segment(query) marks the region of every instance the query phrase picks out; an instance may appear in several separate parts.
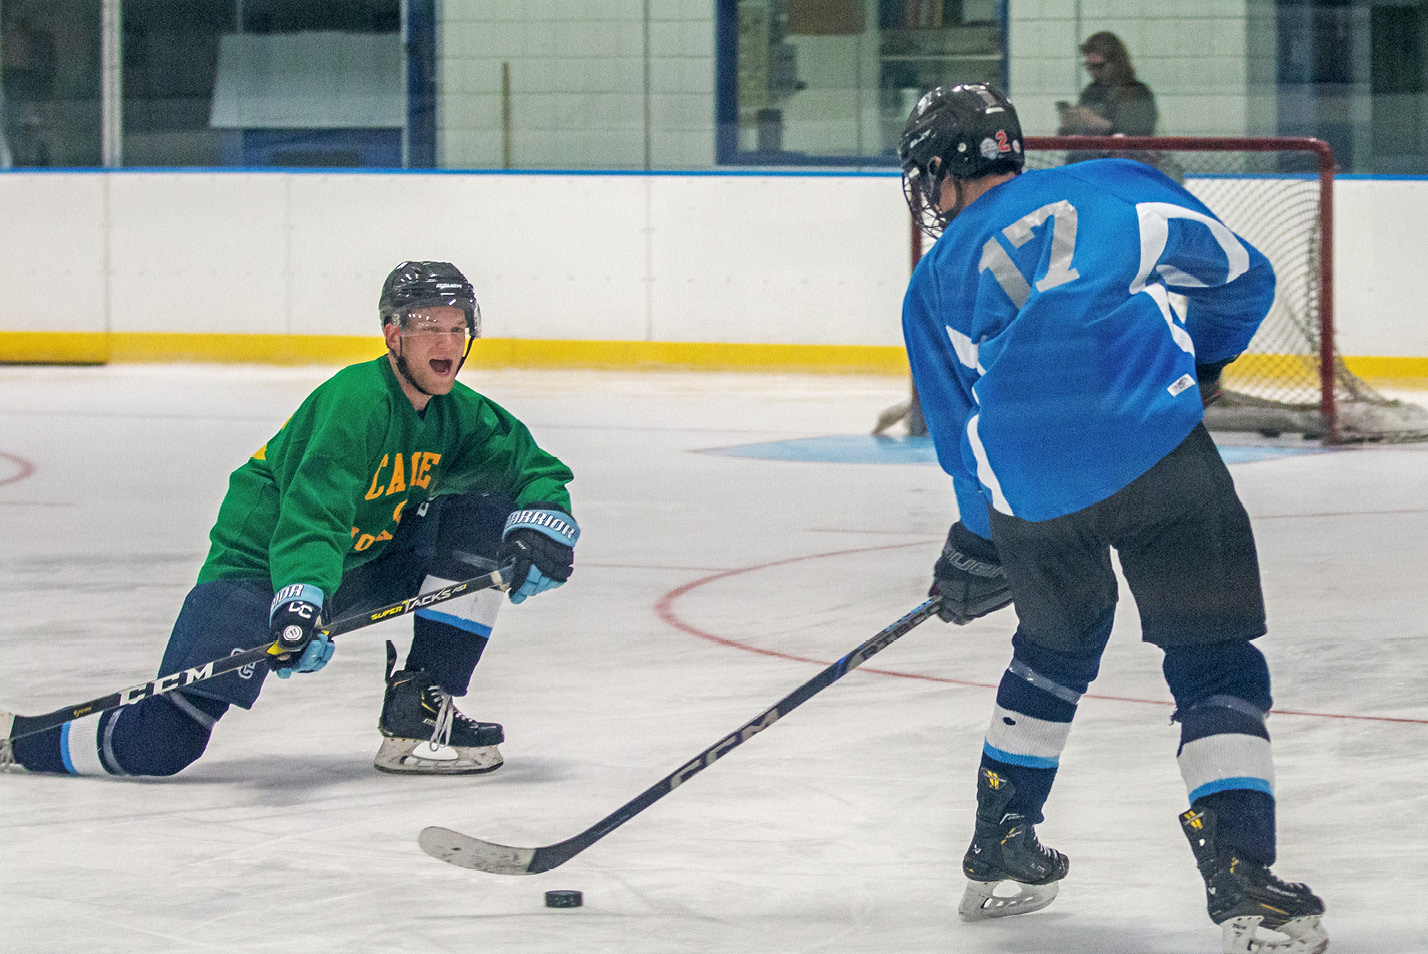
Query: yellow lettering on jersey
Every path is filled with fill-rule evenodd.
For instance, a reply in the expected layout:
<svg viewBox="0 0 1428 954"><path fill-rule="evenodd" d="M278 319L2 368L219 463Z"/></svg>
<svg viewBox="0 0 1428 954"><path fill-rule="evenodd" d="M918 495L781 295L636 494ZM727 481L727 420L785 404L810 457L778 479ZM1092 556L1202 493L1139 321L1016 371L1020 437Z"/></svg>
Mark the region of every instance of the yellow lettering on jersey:
<svg viewBox="0 0 1428 954"><path fill-rule="evenodd" d="M385 454L377 471L374 475L370 486L364 498L370 500L375 499L383 494L383 490L380 484L380 478L383 471L388 465L391 456Z"/></svg>
<svg viewBox="0 0 1428 954"><path fill-rule="evenodd" d="M267 446L265 443L260 449L252 455L252 459L259 460L266 460L266 450Z"/></svg>
<svg viewBox="0 0 1428 954"><path fill-rule="evenodd" d="M360 531L357 527L353 526L351 530L350 536L356 537Z"/></svg>
<svg viewBox="0 0 1428 954"><path fill-rule="evenodd" d="M353 547L354 551L361 552L367 549L375 542L376 538L369 534L362 534L361 536Z"/></svg>
<svg viewBox="0 0 1428 954"><path fill-rule="evenodd" d="M376 542L387 541L393 539L392 535L388 530L384 530L376 536Z"/></svg>
<svg viewBox="0 0 1428 954"><path fill-rule="evenodd" d="M431 477L431 468L440 463L441 455L427 452L422 452L420 465L419 469L414 471L413 477L411 482L413 486L417 486L424 489L429 488Z"/></svg>
<svg viewBox="0 0 1428 954"><path fill-rule="evenodd" d="M404 468L404 457L400 454L393 456L393 475L385 493L389 496L406 490L406 484Z"/></svg>
<svg viewBox="0 0 1428 954"><path fill-rule="evenodd" d="M402 512L408 500L404 499L399 502L393 512L392 518L393 522L400 523Z"/></svg>

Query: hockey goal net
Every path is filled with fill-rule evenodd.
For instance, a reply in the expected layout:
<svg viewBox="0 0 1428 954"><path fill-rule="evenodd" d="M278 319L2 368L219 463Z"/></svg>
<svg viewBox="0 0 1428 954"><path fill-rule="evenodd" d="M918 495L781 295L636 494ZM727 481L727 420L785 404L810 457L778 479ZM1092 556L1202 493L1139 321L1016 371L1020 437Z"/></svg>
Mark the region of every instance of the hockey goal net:
<svg viewBox="0 0 1428 954"><path fill-rule="evenodd" d="M1333 304L1333 155L1325 142L1310 138L1197 137L1027 137L1027 168L1045 168L1107 155L1148 162L1174 178L1272 261L1277 279L1275 302L1245 353L1224 372L1225 396L1206 410L1210 429L1259 432L1266 435L1297 434L1327 442L1428 440L1428 414L1418 405L1389 400L1347 369L1335 346ZM920 254L920 240L914 237L914 262Z"/></svg>

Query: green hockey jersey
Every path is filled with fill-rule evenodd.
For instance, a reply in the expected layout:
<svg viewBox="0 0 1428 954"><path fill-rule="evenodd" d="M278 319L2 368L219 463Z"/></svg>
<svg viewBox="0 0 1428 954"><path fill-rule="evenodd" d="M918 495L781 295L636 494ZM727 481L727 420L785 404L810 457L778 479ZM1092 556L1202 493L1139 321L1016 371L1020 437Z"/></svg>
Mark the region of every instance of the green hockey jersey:
<svg viewBox="0 0 1428 954"><path fill-rule="evenodd" d="M423 414L418 414L402 390L386 356L346 368L315 389L274 437L231 475L229 489L210 535L211 547L198 582L227 578L269 578L275 590L292 583L312 584L331 597L346 572L377 557L392 538L403 513L438 495L483 491L505 493L519 505L548 500L569 509L567 486L574 476L563 463L537 446L526 427L501 407L459 382L449 394L432 396Z"/></svg>

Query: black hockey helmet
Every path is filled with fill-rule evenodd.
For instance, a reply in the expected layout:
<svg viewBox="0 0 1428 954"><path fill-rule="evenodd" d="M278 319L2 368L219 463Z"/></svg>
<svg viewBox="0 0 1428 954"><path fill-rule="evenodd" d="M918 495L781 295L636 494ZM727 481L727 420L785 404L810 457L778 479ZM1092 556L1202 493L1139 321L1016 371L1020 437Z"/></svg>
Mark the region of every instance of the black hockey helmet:
<svg viewBox="0 0 1428 954"><path fill-rule="evenodd" d="M922 96L910 114L899 142L898 153L902 168L905 197L920 227L931 235L937 236L961 207L944 212L938 208L942 183L949 176L956 180L977 178L986 175L1021 171L1025 161L1022 132L1014 106L997 88L978 83L935 88Z"/></svg>
<svg viewBox="0 0 1428 954"><path fill-rule="evenodd" d="M441 305L461 308L465 314L469 334L472 339L480 336L480 312L472 286L461 272L451 263L427 261L407 261L396 266L386 278L379 299L379 312L384 330L389 323L402 324L409 312L422 308Z"/></svg>

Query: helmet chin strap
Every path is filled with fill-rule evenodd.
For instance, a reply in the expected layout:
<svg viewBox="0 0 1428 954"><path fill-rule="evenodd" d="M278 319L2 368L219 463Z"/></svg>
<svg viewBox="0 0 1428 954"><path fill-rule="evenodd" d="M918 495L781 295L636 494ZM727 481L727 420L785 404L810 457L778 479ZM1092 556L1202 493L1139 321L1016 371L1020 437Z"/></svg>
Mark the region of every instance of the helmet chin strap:
<svg viewBox="0 0 1428 954"><path fill-rule="evenodd" d="M422 387L411 374L408 363L403 355L399 353L396 358L395 363L398 370L409 384L416 390L427 397L434 397L435 395Z"/></svg>

